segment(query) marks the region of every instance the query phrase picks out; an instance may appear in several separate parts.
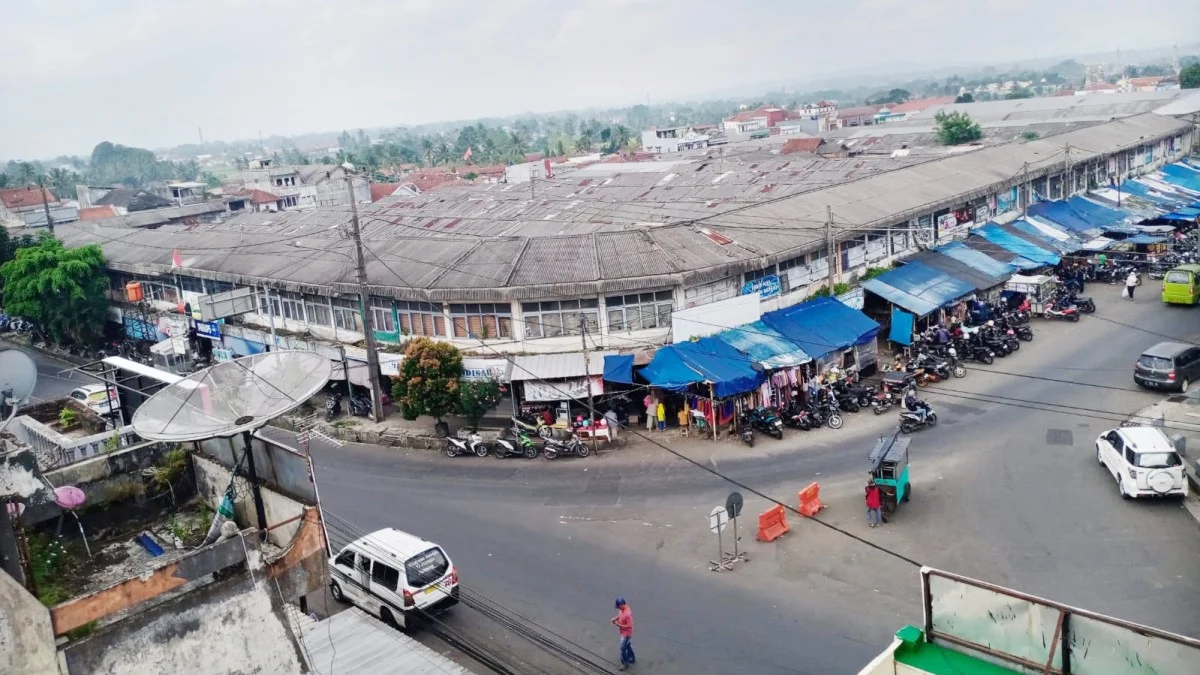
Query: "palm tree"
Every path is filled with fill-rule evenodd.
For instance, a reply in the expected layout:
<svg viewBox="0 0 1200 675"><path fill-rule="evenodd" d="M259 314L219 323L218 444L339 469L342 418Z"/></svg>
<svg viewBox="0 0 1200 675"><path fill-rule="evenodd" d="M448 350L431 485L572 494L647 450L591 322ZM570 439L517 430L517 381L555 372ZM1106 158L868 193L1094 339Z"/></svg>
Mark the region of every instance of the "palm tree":
<svg viewBox="0 0 1200 675"><path fill-rule="evenodd" d="M509 151L514 159L524 161L524 156L528 147L522 136L518 132L514 131L509 134Z"/></svg>
<svg viewBox="0 0 1200 675"><path fill-rule="evenodd" d="M613 138L617 145L621 149L626 149L629 145L632 138L632 134L629 128L624 125L618 125L613 132Z"/></svg>
<svg viewBox="0 0 1200 675"><path fill-rule="evenodd" d="M421 154L424 160L425 166L434 166L436 155L434 146L432 140L428 137L423 137L420 142Z"/></svg>

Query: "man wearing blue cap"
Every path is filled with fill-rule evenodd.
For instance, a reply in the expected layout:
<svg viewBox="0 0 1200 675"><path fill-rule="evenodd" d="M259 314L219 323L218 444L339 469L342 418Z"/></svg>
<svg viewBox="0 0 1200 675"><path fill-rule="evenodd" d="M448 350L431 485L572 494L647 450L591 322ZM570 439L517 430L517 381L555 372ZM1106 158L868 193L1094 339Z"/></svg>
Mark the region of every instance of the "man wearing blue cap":
<svg viewBox="0 0 1200 675"><path fill-rule="evenodd" d="M636 660L632 646L633 626L633 615L623 596L615 599L615 607L619 614L610 621L619 628L620 640L620 657L621 665L619 670L625 670L636 662Z"/></svg>

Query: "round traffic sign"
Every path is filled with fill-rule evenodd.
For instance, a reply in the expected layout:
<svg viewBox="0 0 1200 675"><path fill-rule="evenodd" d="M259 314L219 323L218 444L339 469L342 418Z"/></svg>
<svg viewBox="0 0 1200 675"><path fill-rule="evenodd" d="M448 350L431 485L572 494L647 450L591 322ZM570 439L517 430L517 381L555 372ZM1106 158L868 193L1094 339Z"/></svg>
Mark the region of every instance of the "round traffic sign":
<svg viewBox="0 0 1200 675"><path fill-rule="evenodd" d="M709 527L711 532L715 534L724 530L728 522L729 516L724 506L715 506L709 516Z"/></svg>
<svg viewBox="0 0 1200 675"><path fill-rule="evenodd" d="M730 493L726 500L725 507L730 518L737 518L741 514L744 502L742 495L738 492L735 491Z"/></svg>

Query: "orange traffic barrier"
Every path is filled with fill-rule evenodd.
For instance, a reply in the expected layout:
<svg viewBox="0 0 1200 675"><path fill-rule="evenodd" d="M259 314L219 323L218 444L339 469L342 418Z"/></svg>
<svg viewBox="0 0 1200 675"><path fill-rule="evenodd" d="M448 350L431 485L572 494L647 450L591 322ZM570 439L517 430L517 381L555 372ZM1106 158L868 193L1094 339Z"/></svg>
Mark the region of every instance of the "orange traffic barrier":
<svg viewBox="0 0 1200 675"><path fill-rule="evenodd" d="M786 517L786 513L782 505L777 505L759 515L759 525L756 537L758 541L771 542L777 539L790 530Z"/></svg>
<svg viewBox="0 0 1200 675"><path fill-rule="evenodd" d="M813 482L798 493L799 506L798 510L804 517L811 517L825 507L821 502L819 498L819 483Z"/></svg>

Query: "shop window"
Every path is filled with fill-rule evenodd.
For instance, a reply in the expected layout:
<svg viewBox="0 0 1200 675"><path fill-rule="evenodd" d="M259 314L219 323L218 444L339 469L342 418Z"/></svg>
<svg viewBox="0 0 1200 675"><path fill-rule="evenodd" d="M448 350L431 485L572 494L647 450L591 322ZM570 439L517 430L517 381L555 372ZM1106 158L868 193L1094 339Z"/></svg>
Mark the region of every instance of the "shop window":
<svg viewBox="0 0 1200 675"><path fill-rule="evenodd" d="M259 309L259 313L265 315L282 316L282 312L280 304L280 298L269 291L257 293Z"/></svg>
<svg viewBox="0 0 1200 675"><path fill-rule="evenodd" d="M512 334L511 325L511 305L504 303L483 303L479 304L450 304L453 336L457 338L489 339L494 338L510 338Z"/></svg>
<svg viewBox="0 0 1200 675"><path fill-rule="evenodd" d="M334 325L338 328L361 333L363 330L358 298L335 298L332 300Z"/></svg>
<svg viewBox="0 0 1200 675"><path fill-rule="evenodd" d="M319 296L311 295L304 295L304 307L307 323L314 325L328 326L331 325L331 317L330 308L325 299Z"/></svg>
<svg viewBox="0 0 1200 675"><path fill-rule="evenodd" d="M671 324L671 317L674 299L672 290L655 292L606 297L606 305L609 332L629 331L658 328L669 328Z"/></svg>
<svg viewBox="0 0 1200 675"><path fill-rule="evenodd" d="M303 309L303 297L300 293L282 292L278 294L278 301L282 309L282 316L286 319L302 322L305 320Z"/></svg>
<svg viewBox="0 0 1200 675"><path fill-rule="evenodd" d="M200 294L204 294L204 283L202 279L189 276L178 276L181 290L187 292Z"/></svg>
<svg viewBox="0 0 1200 675"><path fill-rule="evenodd" d="M580 316L584 317L588 331L594 333L598 332L598 301L594 299L570 300L521 303L526 338L556 337L564 335L580 335Z"/></svg>
<svg viewBox="0 0 1200 675"><path fill-rule="evenodd" d="M380 332L387 332L392 333L396 332L396 328L395 315L393 311L392 302L390 299L371 296L370 301L370 308L373 329Z"/></svg>
<svg viewBox="0 0 1200 675"><path fill-rule="evenodd" d="M746 283L777 274L774 266L770 266L760 270L749 271L744 274L744 280Z"/></svg>
<svg viewBox="0 0 1200 675"><path fill-rule="evenodd" d="M781 293L786 293L809 284L809 274L806 255L800 255L777 263L781 286Z"/></svg>
<svg viewBox="0 0 1200 675"><path fill-rule="evenodd" d="M401 334L432 337L437 336L446 336L446 327L441 305L432 303L412 301L398 301L396 305L399 313L399 329Z"/></svg>
<svg viewBox="0 0 1200 675"><path fill-rule="evenodd" d="M230 291L234 288L233 284L221 281L207 280L205 284L208 294L213 295Z"/></svg>

